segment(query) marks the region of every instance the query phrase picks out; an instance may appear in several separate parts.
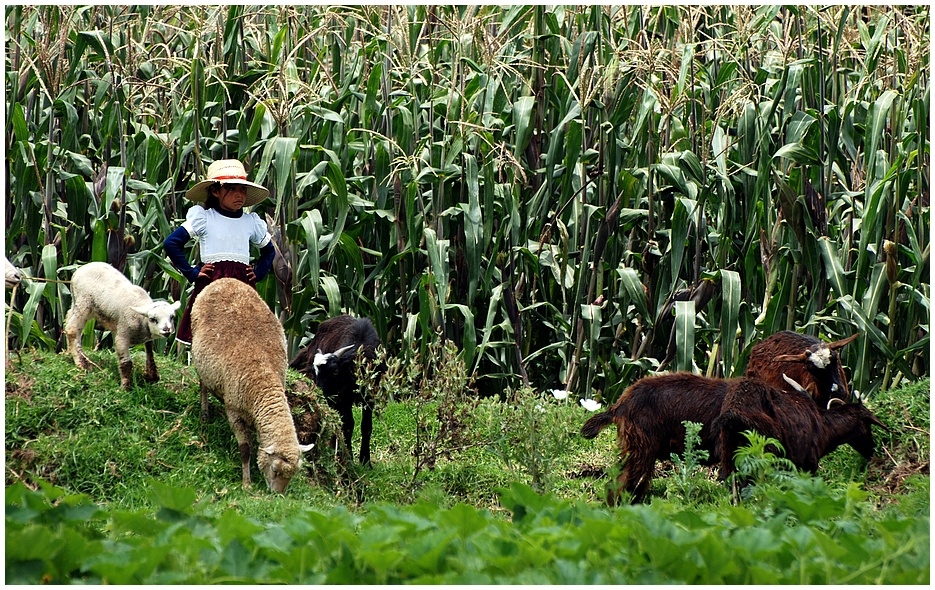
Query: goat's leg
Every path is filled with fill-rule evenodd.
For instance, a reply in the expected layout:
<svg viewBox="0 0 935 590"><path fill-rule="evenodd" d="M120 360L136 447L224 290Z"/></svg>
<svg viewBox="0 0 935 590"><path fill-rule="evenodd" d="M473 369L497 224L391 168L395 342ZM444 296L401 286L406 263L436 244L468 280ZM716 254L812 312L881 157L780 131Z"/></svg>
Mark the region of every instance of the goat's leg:
<svg viewBox="0 0 935 590"><path fill-rule="evenodd" d="M125 389L130 389L133 383L132 378L132 362L130 356L130 344L128 336L124 336L118 333L115 337L114 345L118 360L119 368L121 379L121 386Z"/></svg>
<svg viewBox="0 0 935 590"><path fill-rule="evenodd" d="M347 454L351 458L353 457L352 448L352 439L355 423L352 408L349 406L341 410L342 426L342 430Z"/></svg>
<svg viewBox="0 0 935 590"><path fill-rule="evenodd" d="M85 370L90 369L90 362L83 352L81 340L81 334L89 318L89 311L78 307L72 307L67 314L64 328L69 352L71 353L77 366Z"/></svg>
<svg viewBox="0 0 935 590"><path fill-rule="evenodd" d="M360 459L360 463L364 465L370 465L371 461L370 456L371 437L373 424L373 408L367 405L362 408L361 434Z"/></svg>
<svg viewBox="0 0 935 590"><path fill-rule="evenodd" d="M159 381L159 377L154 359L153 346L152 340L144 343L146 354L146 364L144 374L145 381L152 383Z"/></svg>

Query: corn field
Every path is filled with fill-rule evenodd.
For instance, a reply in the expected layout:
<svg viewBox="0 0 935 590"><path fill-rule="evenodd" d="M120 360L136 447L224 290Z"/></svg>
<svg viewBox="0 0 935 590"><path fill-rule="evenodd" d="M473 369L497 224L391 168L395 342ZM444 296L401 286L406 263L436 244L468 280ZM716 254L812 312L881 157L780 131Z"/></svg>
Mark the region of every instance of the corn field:
<svg viewBox="0 0 935 590"><path fill-rule="evenodd" d="M792 329L830 340L861 334L841 352L854 388L868 395L929 373L930 14L928 6L885 7L655 6L18 6L5 6L5 247L8 258L31 276L8 299L8 346L62 348L71 272L86 261L108 261L157 298L187 301L189 285L167 260L162 243L191 205L182 196L216 158L238 158L273 197L254 209L267 216L279 250L275 271L257 287L286 329L292 354L327 316L343 312L370 317L391 355L412 358L440 339L453 341L482 395L518 387L565 388L579 396L613 400L629 382L654 370L689 370L718 377L742 374L751 345L777 330ZM159 345L169 354L179 349L171 339Z"/></svg>

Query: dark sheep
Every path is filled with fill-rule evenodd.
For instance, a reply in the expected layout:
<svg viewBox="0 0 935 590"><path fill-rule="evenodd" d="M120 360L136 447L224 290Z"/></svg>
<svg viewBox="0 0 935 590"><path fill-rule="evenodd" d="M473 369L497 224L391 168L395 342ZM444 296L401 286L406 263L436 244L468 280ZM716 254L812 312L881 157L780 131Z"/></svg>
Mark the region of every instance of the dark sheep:
<svg viewBox="0 0 935 590"><path fill-rule="evenodd" d="M650 489L655 461L669 459L672 453L682 454L685 449L685 434L684 421L702 423L700 447L709 453L707 464L716 464L716 433L711 426L718 415L727 392L729 381L707 378L689 373L673 373L640 379L621 394L616 403L603 412L594 415L582 426L581 435L590 440L613 421L617 427L617 438L623 464L616 486L608 490L607 503L617 505L621 489L629 492L633 503L642 501Z"/></svg>
<svg viewBox="0 0 935 590"><path fill-rule="evenodd" d="M711 426L717 438L717 454L720 458L719 479L724 480L734 471L734 453L738 447L747 443L742 431L751 430L780 441L785 451L785 455L797 468L813 473L817 471L820 459L843 444L848 444L869 461L876 449L870 426L875 425L887 430L886 426L861 403L845 403L839 400L826 409L818 407L807 391L793 383L792 391L778 389L760 380L745 378L731 382L723 402L720 414Z"/></svg>
<svg viewBox="0 0 935 590"><path fill-rule="evenodd" d="M366 359L373 361L376 356L376 349L380 344L379 336L368 318L355 318L349 315L341 315L323 321L312 340L296 354L289 365L314 381L321 389L329 405L340 414L342 421L342 430L346 447L350 453L355 422L352 409L355 404L362 406L361 421L361 445L359 458L361 464L369 465L374 402L372 398L363 394L358 387L355 375L355 363L359 353Z"/></svg>
<svg viewBox="0 0 935 590"><path fill-rule="evenodd" d="M845 374L837 350L857 338L858 334L830 343L825 343L814 337L790 331L782 331L774 334L756 344L752 349L745 376L749 378L757 378L777 388L791 392L790 386L781 378L784 374L804 387L819 406L823 408L827 407L830 399L837 398L846 401L850 401L850 394Z"/></svg>

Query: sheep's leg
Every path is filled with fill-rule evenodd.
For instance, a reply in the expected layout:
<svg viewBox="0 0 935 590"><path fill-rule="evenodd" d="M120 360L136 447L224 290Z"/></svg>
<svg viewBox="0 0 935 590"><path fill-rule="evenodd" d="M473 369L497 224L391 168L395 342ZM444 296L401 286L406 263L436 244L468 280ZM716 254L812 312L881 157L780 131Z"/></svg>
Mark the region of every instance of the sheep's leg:
<svg viewBox="0 0 935 590"><path fill-rule="evenodd" d="M148 341L144 344L146 352L146 364L144 374L144 379L148 382L159 382L159 377L154 359L153 349L153 345L151 341Z"/></svg>
<svg viewBox="0 0 935 590"><path fill-rule="evenodd" d="M72 355L77 366L85 370L90 369L90 362L83 352L81 340L81 334L89 317L89 311L77 306L73 306L69 311L67 315L64 330L68 344L68 348Z"/></svg>
<svg viewBox="0 0 935 590"><path fill-rule="evenodd" d="M235 414L228 411L227 416L238 443L238 446L242 464L242 483L244 488L248 489L252 487L250 471L250 460L252 453L251 437L244 421Z"/></svg>
<svg viewBox="0 0 935 590"><path fill-rule="evenodd" d="M125 389L130 389L132 386L132 362L130 356L130 346L129 337L115 334L115 350L118 360L121 379L121 386Z"/></svg>
<svg viewBox="0 0 935 590"><path fill-rule="evenodd" d="M655 453L645 453L642 449L637 453L631 454L624 468L624 471L618 479L618 485L622 483L622 488L632 494L632 503L641 503L649 491L652 480L653 469L655 461Z"/></svg>
<svg viewBox="0 0 935 590"><path fill-rule="evenodd" d="M362 409L361 433L362 437L360 451L360 464L367 465L371 464L370 455L370 445L373 421L373 409L365 405Z"/></svg>
<svg viewBox="0 0 935 590"><path fill-rule="evenodd" d="M200 393L201 408L200 419L202 423L207 421L209 417L208 391L204 384L201 382Z"/></svg>

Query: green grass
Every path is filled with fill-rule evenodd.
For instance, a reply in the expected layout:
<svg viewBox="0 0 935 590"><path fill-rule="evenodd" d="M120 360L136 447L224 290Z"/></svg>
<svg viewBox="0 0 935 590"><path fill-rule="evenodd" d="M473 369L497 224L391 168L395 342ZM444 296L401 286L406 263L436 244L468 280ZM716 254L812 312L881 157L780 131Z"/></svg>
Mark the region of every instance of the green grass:
<svg viewBox="0 0 935 590"><path fill-rule="evenodd" d="M290 484L285 495L272 494L260 480L250 491L241 488L239 460L233 434L216 401L208 424L200 424L197 380L193 369L163 355L157 358L162 381L121 390L113 352L91 351L96 371L77 371L68 355L34 351L11 356L6 368L6 582L207 583L234 582L349 583L928 583L929 380L878 396L873 408L892 431L880 437L880 454L868 464L847 447L824 459L818 477L801 476L782 485L766 482L737 507L711 469L660 466L653 484L651 505L608 509L603 505L605 474L617 461L613 428L586 442L576 432L588 414L580 406L528 391L517 392L509 404L486 399L474 404L457 438L461 448L448 448L431 418L459 415L437 400L409 399L388 403L375 420L372 469L352 465L345 477L333 477L327 459L312 462ZM417 437L440 441L434 465L417 470ZM143 352L134 352L134 362L142 364Z"/></svg>
<svg viewBox="0 0 935 590"><path fill-rule="evenodd" d="M561 497L600 502L604 496L605 472L617 462L614 428L607 429L590 442L576 433L588 414L576 404L529 392L510 404L485 399L474 407L457 450L440 445L434 465L416 470L417 417L420 410L431 425L439 408L433 401L420 408L413 399L388 403L375 417L372 469L351 464L346 478L327 477L308 462L302 476L294 479L283 497L269 493L254 467L255 486L249 492L241 489L239 459L235 440L218 401L212 400L212 418L205 424L200 423L197 375L193 368L164 355L157 358L162 380L154 385L139 381L131 391L121 390L113 351L90 351L89 356L99 368L86 373L76 368L68 355L33 350L12 355L7 365L5 417L6 485L22 480L33 486L41 479L104 504L133 510L151 505L151 481L155 479L172 486L187 487L221 507L232 506L254 515L275 519L303 505L363 507L376 502L408 504L428 499L442 505L461 503L500 511L497 490L517 481ZM881 505L904 492L903 480L914 474L926 475L929 450L929 380L924 380L876 398L871 405L891 430L878 436L878 454L869 465L849 447L840 448L823 460L818 476L840 486L854 480L867 488ZM713 483L713 470L698 470L699 501L723 502L728 496L724 487ZM666 463L652 484L654 497L671 495L672 466ZM134 351L134 362L141 367L144 353ZM355 433L354 449L359 448L359 426Z"/></svg>

